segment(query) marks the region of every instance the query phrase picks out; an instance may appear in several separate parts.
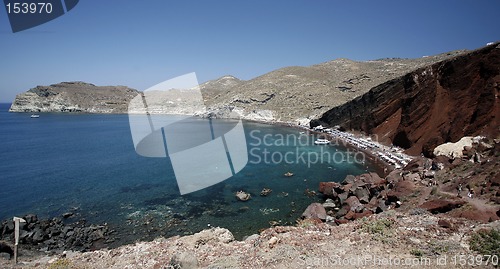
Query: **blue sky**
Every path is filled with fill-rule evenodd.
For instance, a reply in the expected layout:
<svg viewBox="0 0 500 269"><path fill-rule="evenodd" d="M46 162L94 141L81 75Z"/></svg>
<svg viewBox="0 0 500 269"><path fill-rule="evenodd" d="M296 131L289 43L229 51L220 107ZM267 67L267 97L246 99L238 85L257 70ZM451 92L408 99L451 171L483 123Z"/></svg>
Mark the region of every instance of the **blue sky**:
<svg viewBox="0 0 500 269"><path fill-rule="evenodd" d="M306 66L340 58L367 60L388 57L414 58L459 49L476 49L490 42L500 40L500 29L497 18L500 5L499 0L400 1L336 1L332 0L300 1L182 1L150 0L146 1L106 0L98 1L82 0L75 8L60 18L23 32L12 33L7 18L5 9L0 9L0 102L11 102L17 94L36 86L76 80L102 85L125 85L141 90L168 79L191 72L196 72L200 83L229 74L247 80L281 67L296 65Z"/></svg>

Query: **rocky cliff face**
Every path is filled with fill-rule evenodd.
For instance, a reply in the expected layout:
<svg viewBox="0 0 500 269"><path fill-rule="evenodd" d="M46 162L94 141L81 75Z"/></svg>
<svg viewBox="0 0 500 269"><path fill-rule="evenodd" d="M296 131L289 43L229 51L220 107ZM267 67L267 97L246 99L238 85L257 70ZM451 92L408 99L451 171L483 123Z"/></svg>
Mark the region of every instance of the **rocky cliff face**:
<svg viewBox="0 0 500 269"><path fill-rule="evenodd" d="M391 79L398 77L416 69L466 52L464 51L455 51L434 56L411 59L392 58L361 62L344 59L340 59L307 67L288 67L279 69L247 81L240 80L232 76L226 76L200 85L203 101L207 109L201 116L223 118L239 118L271 122L290 122L296 124L308 124L310 119L317 118L332 107L339 106L366 92L373 87ZM65 82L48 86L39 86L17 96L10 110L12 112L77 112L100 113L126 113L129 101L139 93L124 86L114 87L101 87L81 82ZM158 109L165 112L183 113L187 111L198 111L199 109L187 101L179 103L173 100L164 102L167 107ZM134 111L140 108L131 106ZM192 104L199 105L199 101Z"/></svg>
<svg viewBox="0 0 500 269"><path fill-rule="evenodd" d="M482 135L499 135L500 113L499 95L500 87L500 47L499 43L422 68L395 79L386 82L373 88L365 94L344 105L334 108L325 113L317 120L312 121L310 125L315 126L320 124L332 126L337 125L350 130L358 130L371 134L376 134L381 142L388 142L406 149L408 154L416 154L423 153L430 156L435 147L446 142L455 142L466 136Z"/></svg>
<svg viewBox="0 0 500 269"><path fill-rule="evenodd" d="M129 101L138 94L138 91L124 86L104 86L102 87L91 84L80 82L62 82L62 83L46 86L37 86L24 93L17 95L9 111L12 112L74 112L97 113L126 113Z"/></svg>
<svg viewBox="0 0 500 269"><path fill-rule="evenodd" d="M466 51L456 51L434 56L415 59L382 59L363 62L341 59L307 67L288 67L279 69L247 81L243 81L231 76L225 76L219 79L201 84L200 88L210 116L225 118L238 114L243 118L254 120L274 121L298 123L308 123L308 119L316 118L333 107L341 105L366 92L374 86L403 75L420 67L426 66L465 52Z"/></svg>

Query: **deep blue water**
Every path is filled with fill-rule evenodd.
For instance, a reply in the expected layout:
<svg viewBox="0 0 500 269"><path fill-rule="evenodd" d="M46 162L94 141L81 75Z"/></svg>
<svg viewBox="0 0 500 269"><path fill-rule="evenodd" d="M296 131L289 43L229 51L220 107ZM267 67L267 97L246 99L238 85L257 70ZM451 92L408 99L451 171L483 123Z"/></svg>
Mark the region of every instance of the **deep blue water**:
<svg viewBox="0 0 500 269"><path fill-rule="evenodd" d="M60 114L56 113L41 114L40 118L32 119L27 113L8 113L9 104L0 104L0 220L35 213L44 218L60 216L64 212L72 211L76 213L75 218L83 218L92 223L108 223L118 231L119 244L139 239L149 239L159 235L189 234L201 230L209 225L227 227L239 238L269 226L270 220L285 224L293 224L309 203L320 200L319 196L309 197L303 194L306 189L317 190L319 181L340 181L348 174L359 174L373 168L362 164L343 162L325 162L308 165L304 163L273 163L270 155L265 163L263 152L264 148L274 155L275 161L288 152L292 152L289 160L297 160L293 154L324 151L333 154L344 154L341 147L313 145L314 137L302 135L303 144L297 144L297 140L280 141L281 137L297 138L300 130L279 126L244 122L250 161L242 171L231 178L207 189L183 196L179 194L172 167L168 158L145 158L136 154L132 141L127 115ZM252 200L245 202L237 201L233 195L239 190L244 190L252 194ZM258 194L265 187L274 190L267 198ZM255 146L259 139L270 146ZM294 172L294 177L283 177L287 171Z"/></svg>

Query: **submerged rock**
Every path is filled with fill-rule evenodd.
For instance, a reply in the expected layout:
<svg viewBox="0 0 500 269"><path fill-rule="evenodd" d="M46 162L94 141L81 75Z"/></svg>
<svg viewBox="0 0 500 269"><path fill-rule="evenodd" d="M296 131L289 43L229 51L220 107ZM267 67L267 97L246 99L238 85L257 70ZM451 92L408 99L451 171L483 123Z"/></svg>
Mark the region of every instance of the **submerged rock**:
<svg viewBox="0 0 500 269"><path fill-rule="evenodd" d="M261 192L260 195L263 196L268 196L272 191L272 190L268 188L264 188Z"/></svg>
<svg viewBox="0 0 500 269"><path fill-rule="evenodd" d="M251 197L251 195L250 194L243 191L238 191L236 194L236 198L241 201L248 201Z"/></svg>

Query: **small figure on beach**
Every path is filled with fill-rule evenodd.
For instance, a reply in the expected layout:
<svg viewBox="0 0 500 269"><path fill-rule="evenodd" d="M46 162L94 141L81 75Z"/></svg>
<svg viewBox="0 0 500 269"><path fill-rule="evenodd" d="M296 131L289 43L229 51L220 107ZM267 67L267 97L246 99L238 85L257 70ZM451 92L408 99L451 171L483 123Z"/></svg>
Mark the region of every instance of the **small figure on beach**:
<svg viewBox="0 0 500 269"><path fill-rule="evenodd" d="M469 189L468 193L468 197L471 198L473 198L474 192L474 190L473 189Z"/></svg>
<svg viewBox="0 0 500 269"><path fill-rule="evenodd" d="M457 187L457 193L458 191L457 196L457 197L461 197L462 185L460 182L459 185Z"/></svg>

